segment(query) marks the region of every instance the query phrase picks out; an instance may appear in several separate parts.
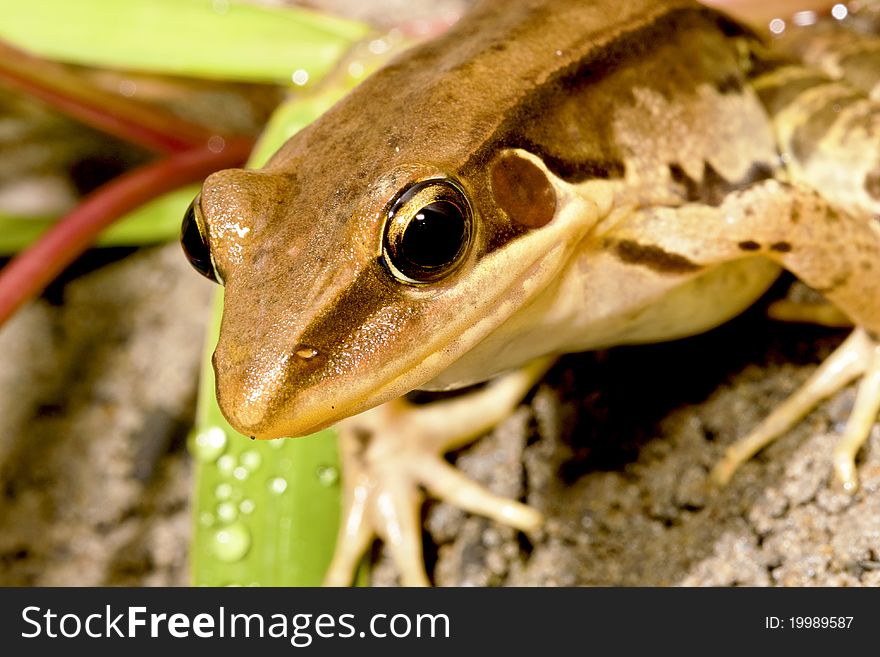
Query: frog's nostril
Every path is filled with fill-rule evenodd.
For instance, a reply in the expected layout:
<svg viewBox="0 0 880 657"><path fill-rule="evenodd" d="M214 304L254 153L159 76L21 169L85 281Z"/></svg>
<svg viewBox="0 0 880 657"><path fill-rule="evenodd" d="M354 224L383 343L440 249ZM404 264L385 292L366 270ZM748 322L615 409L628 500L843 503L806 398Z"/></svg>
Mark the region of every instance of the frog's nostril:
<svg viewBox="0 0 880 657"><path fill-rule="evenodd" d="M315 348L304 344L300 344L294 352L297 357L305 361L309 361L318 356L320 352Z"/></svg>
<svg viewBox="0 0 880 657"><path fill-rule="evenodd" d="M294 347L287 362L284 386L296 388L303 385L305 381L312 381L322 370L327 364L326 352L306 343L297 343Z"/></svg>

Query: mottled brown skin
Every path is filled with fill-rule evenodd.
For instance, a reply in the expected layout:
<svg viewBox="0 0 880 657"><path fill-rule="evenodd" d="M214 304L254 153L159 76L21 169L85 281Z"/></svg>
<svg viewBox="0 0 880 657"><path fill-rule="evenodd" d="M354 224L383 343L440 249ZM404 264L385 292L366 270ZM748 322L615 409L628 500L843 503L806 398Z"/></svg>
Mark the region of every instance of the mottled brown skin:
<svg viewBox="0 0 880 657"><path fill-rule="evenodd" d="M781 153L788 161L789 175L795 180L820 190L823 196L836 206L854 213L880 214L880 198L875 183L880 177L880 112L876 109L880 95L880 39L850 30L842 30L830 20L805 29L789 28L772 55L759 47L753 54L751 81L774 123Z"/></svg>
<svg viewBox="0 0 880 657"><path fill-rule="evenodd" d="M523 233L524 227L499 210L490 188L487 165L501 148L523 147L537 154L556 174L571 182L622 176L625 165L641 179L638 194L644 199L669 197L667 152L653 153L636 116L624 117L614 132L608 121L633 104L633 85L648 85L683 113L704 115L712 104L691 102L700 83L728 88L740 72L722 31L731 29L728 21L688 2L632 2L618 3L506 3L502 12L489 1L443 38L416 49L365 82L343 102L288 143L261 172L225 171L206 181L200 204L208 223L215 261L226 283L226 306L220 343L215 356L220 404L235 425L256 436L277 435L278 415L289 415L296 391L321 385L344 386L327 380L332 376L362 378L393 353L403 360L412 335L433 334L432 300L417 291L390 284L375 258L384 210L397 191L410 181L442 172L455 176L468 191L481 221L473 259L502 247ZM714 167L735 179L751 169L753 156L769 167L774 150L767 130L761 144L750 143L748 160L740 166L729 157ZM366 345L355 357L350 348L365 315L379 308L399 329L367 336ZM678 163L697 181L716 148L713 138L698 139ZM762 126L763 117L753 97L730 112ZM434 294L449 293L444 303L453 304L458 276L434 286ZM300 344L316 349L319 355L306 361L294 356ZM398 394L425 381L410 380L393 391ZM738 106L739 96L729 93L718 98ZM655 57L643 57L650 42L657 42ZM633 143L621 144L615 133L630 134ZM328 251L328 245L346 245L344 252ZM682 51L695 65L683 64Z"/></svg>
<svg viewBox="0 0 880 657"><path fill-rule="evenodd" d="M559 3L521 0L483 3L442 38L413 49L373 76L320 119L293 138L259 172L225 171L210 177L200 200L216 266L226 285L224 318L214 359L220 406L235 427L259 438L306 433L421 386L448 387L479 380L538 355L524 346L531 331L556 330L564 319L548 309L582 283L577 319L564 326L589 329L579 338L553 342L550 352L674 337L701 330L738 312L773 279L773 269L743 269L737 259L757 255L786 266L811 260L808 228L790 236L777 222L759 237L743 227L767 224L763 181L786 176L813 185L810 161L849 157L848 149L821 143L830 117L775 120L815 87L831 83L815 70L799 74L798 90L771 80L785 64L766 54L756 37L723 16L686 0ZM448 276L427 286L401 285L381 262L383 228L390 203L413 181L449 175L464 189L475 212L474 239L465 262ZM728 307L672 327L685 314L691 288L722 290L742 274L750 281ZM858 224L871 200L873 174L865 172L857 199L850 189L819 190L846 214L845 225ZM830 208L802 209L802 193L775 186L786 207L807 217L829 216ZM646 208L671 212L663 237L642 226ZM712 223L724 208L752 217L729 230ZM873 251L876 238L857 229L861 242L845 249ZM877 273L872 263L848 285L863 285ZM690 217L707 217L697 239L691 233ZM790 154L789 173L781 170L779 144ZM497 365L486 365L510 338L510 347ZM711 245L712 258L703 258L693 239ZM677 236L675 207L688 216ZM646 327L658 317L667 317L663 330ZM846 88L848 102L861 103L859 92ZM607 300L609 280L623 291ZM865 306L841 292L842 305Z"/></svg>

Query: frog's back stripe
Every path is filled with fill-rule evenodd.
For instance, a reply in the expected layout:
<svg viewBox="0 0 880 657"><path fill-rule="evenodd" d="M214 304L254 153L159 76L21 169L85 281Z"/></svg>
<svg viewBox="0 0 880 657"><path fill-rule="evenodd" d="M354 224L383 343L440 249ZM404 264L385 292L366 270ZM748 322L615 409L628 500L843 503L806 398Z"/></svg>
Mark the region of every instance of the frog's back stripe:
<svg viewBox="0 0 880 657"><path fill-rule="evenodd" d="M271 171L292 171L309 180L315 197L332 196L335 217L348 217L363 196L363 182L378 179L377 162L386 172L424 161L427 153L438 168L467 181L474 196L484 196L486 166L500 147L519 145L533 152L558 176L569 182L621 177L627 169L626 152L612 126L620 103L625 104L632 87L618 81L611 94L574 93L584 81L617 79L617 72L626 64L655 66L652 84L680 108L690 105L698 90L710 84L733 105L746 96L736 91L745 83L728 42L718 35L743 33L742 27L692 0L581 0L566 2L547 0L488 0L475 7L469 15L440 38L417 46L371 76L351 92L343 106L335 106L278 151L266 167ZM672 36L676 45L699 53L689 57L642 57L659 49L673 52ZM726 180L740 180L753 161L721 173ZM714 50L709 59L698 46L708 42ZM577 107L578 99L590 99L590 103ZM320 158L309 158L314 151L325 154ZM320 188L332 180L332 190ZM407 112L388 111L403 106ZM757 158L766 164L770 155Z"/></svg>
<svg viewBox="0 0 880 657"><path fill-rule="evenodd" d="M377 161L387 170L423 160L425 154L450 173L462 172L466 167L485 163L485 158L501 140L508 139L527 102L544 92L552 95L563 79L592 62L607 70L609 53L622 57L624 43L650 50L652 41L682 15L719 16L691 0L579 0L568 2L548 0L485 0L440 38L418 45L366 79L349 94L343 107L335 106L278 151L267 166L271 170L299 170L296 163L319 151L326 156L309 163L309 177L315 181L334 180L333 198L340 217L363 196L362 181L377 178ZM529 135L536 148L545 147L548 162L569 179L619 175L622 167L612 135L600 130L572 152L554 152L540 134ZM403 106L407 112L388 111Z"/></svg>
<svg viewBox="0 0 880 657"><path fill-rule="evenodd" d="M554 174L569 183L578 183L591 179L622 178L625 172L626 154L616 141L614 133L614 103L595 102L597 94L589 94L589 87L632 64L650 56L657 46L669 40L671 34L679 34L686 48L688 35L721 29L727 35L753 35L720 14L691 2L648 3L641 15L609 22L612 27L600 35L587 34L564 49L556 48L560 65L549 70L545 79L531 88L506 112L501 113L502 119L464 168L478 167L500 148L522 148L540 157ZM711 67L718 62L710 58L695 57L682 65L688 67L688 71L669 69L668 75L658 76L653 87L672 99L679 94L694 94L701 84L709 83L724 95L742 92L744 80L739 71L723 66ZM620 84L604 98L613 101L632 101L630 82L622 78ZM705 70L693 70L693 65L706 62ZM573 136L568 142L559 138L567 132ZM600 7L612 3L595 3Z"/></svg>

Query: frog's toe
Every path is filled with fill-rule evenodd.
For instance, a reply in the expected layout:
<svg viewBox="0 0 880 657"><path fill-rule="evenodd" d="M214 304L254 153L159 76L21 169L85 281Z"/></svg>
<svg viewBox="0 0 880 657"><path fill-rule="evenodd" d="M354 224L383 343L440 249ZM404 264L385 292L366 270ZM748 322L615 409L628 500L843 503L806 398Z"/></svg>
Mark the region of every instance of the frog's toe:
<svg viewBox="0 0 880 657"><path fill-rule="evenodd" d="M431 461L423 461L419 467L421 477L426 487L434 496L466 511L487 517L526 532L536 531L543 523L543 515L531 507L513 500L496 495L484 487L470 480L453 467L444 461L438 459Z"/></svg>
<svg viewBox="0 0 880 657"><path fill-rule="evenodd" d="M772 319L786 322L815 324L820 326L837 327L852 327L852 322L842 311L832 304L826 301L813 302L803 301L796 301L789 299L781 299L771 303L767 310L767 315Z"/></svg>
<svg viewBox="0 0 880 657"><path fill-rule="evenodd" d="M367 502L369 498L368 481L363 481L345 490L345 494L343 514L332 561L324 577L324 586L346 586L350 585L361 558L367 549L376 532L367 514Z"/></svg>
<svg viewBox="0 0 880 657"><path fill-rule="evenodd" d="M857 328L796 392L779 406L749 434L730 446L710 474L710 483L719 486L727 484L738 467L797 423L822 400L837 392L854 379L861 377L855 404L843 435L834 450L833 467L836 481L848 492L854 492L858 486L855 462L858 451L866 441L880 409L880 342L863 329Z"/></svg>
<svg viewBox="0 0 880 657"><path fill-rule="evenodd" d="M328 586L345 586L350 584L362 556L377 535L386 543L400 571L401 583L406 586L427 586L429 582L423 563L419 512L422 501L422 495L409 463L403 463L389 454L398 435L392 430L381 435L386 439L377 441L369 427L370 423L359 424L356 418L340 427L340 449L344 475L343 508L334 556L323 582ZM376 457L382 457L381 462L376 462Z"/></svg>
<svg viewBox="0 0 880 657"><path fill-rule="evenodd" d="M867 440L880 411L880 341L873 339L866 349L866 370L859 384L855 403L842 437L835 447L833 455L833 463L836 481L846 492L854 492L859 487L855 463L857 453Z"/></svg>
<svg viewBox="0 0 880 657"><path fill-rule="evenodd" d="M385 542L400 573L400 581L403 586L429 586L430 582L425 569L421 537L420 510L423 498L414 482L405 477L387 483L377 490L375 508L377 534Z"/></svg>
<svg viewBox="0 0 880 657"><path fill-rule="evenodd" d="M481 389L451 400L418 406L397 399L340 423L340 448L343 470L343 510L335 554L325 579L327 585L349 584L361 557L376 535L385 542L400 572L401 583L410 586L427 585L429 581L424 566L421 537L420 512L423 488L438 498L471 512L483 515L524 531L534 531L544 520L539 512L519 502L500 497L468 479L443 459L444 453L461 445L490 428L506 416L551 364L546 360L499 378Z"/></svg>

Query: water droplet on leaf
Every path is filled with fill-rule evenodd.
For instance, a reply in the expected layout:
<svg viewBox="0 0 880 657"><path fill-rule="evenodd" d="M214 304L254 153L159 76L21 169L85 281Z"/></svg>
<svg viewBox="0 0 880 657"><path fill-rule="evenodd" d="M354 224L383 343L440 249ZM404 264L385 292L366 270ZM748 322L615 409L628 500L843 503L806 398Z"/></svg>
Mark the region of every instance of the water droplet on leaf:
<svg viewBox="0 0 880 657"><path fill-rule="evenodd" d="M329 487L335 484L339 481L339 470L334 466L319 466L316 472L319 482L322 486Z"/></svg>
<svg viewBox="0 0 880 657"><path fill-rule="evenodd" d="M215 489L215 495L218 500L223 501L230 499L232 495L233 489L230 483L220 483Z"/></svg>
<svg viewBox="0 0 880 657"><path fill-rule="evenodd" d="M251 541L250 532L240 521L219 530L215 533L212 545L213 551L216 557L222 561L229 562L233 562L238 561L246 555L250 547Z"/></svg>
<svg viewBox="0 0 880 657"><path fill-rule="evenodd" d="M212 462L219 458L224 452L227 446L227 437L225 432L219 427L211 427L198 433L193 440L193 453L196 458L203 462Z"/></svg>
<svg viewBox="0 0 880 657"><path fill-rule="evenodd" d="M281 477L275 477L269 481L269 485L270 491L277 494L281 494L285 492L288 486L287 480Z"/></svg>
<svg viewBox="0 0 880 657"><path fill-rule="evenodd" d="M223 502L217 506L216 513L218 518L223 522L230 523L237 519L238 513L235 505L229 502Z"/></svg>
<svg viewBox="0 0 880 657"><path fill-rule="evenodd" d="M262 460L261 456L257 450L248 450L241 455L241 463L248 471L253 472L260 467Z"/></svg>
<svg viewBox="0 0 880 657"><path fill-rule="evenodd" d="M218 469L222 474L227 476L231 475L236 466L237 461L235 457L226 453L218 459L216 464Z"/></svg>

